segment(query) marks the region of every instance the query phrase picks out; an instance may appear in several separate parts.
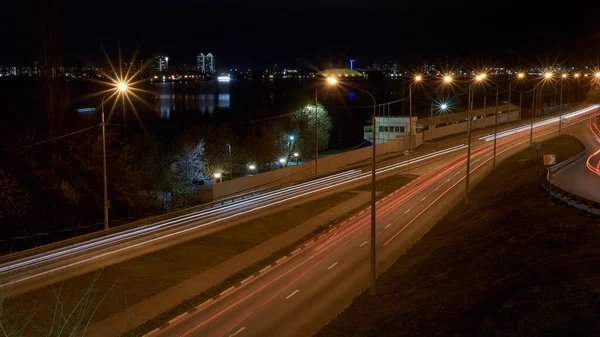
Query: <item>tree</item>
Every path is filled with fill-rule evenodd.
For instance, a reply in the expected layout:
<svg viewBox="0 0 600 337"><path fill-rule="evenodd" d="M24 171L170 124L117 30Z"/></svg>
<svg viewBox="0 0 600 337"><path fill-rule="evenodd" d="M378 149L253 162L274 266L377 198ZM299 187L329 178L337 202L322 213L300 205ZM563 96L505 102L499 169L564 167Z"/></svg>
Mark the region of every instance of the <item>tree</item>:
<svg viewBox="0 0 600 337"><path fill-rule="evenodd" d="M324 150L328 148L332 124L331 117L325 108L320 104L318 104L316 110L314 104L307 103L303 105L294 111L292 115L293 119L293 124L295 132L295 139L298 144L298 150L305 158L310 154L314 154L315 150L315 115L316 113L317 125L317 129L319 150Z"/></svg>
<svg viewBox="0 0 600 337"><path fill-rule="evenodd" d="M28 210L29 196L20 186L16 179L6 171L0 170L0 212L2 212L2 216L8 219L23 219ZM0 217L0 223L4 220Z"/></svg>

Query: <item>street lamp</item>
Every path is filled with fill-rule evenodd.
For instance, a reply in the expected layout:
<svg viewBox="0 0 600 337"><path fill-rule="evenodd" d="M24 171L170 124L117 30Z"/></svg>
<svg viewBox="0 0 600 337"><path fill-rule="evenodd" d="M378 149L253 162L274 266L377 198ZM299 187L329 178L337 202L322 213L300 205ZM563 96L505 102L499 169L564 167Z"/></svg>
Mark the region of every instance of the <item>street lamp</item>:
<svg viewBox="0 0 600 337"><path fill-rule="evenodd" d="M372 159L371 178L372 182L371 201L371 212L370 245L371 289L371 294L376 295L376 142L376 107L377 105L374 96L368 91L343 82L339 82L336 80L333 82L328 79L329 83L335 84L338 83L362 92L370 96L373 104L372 123Z"/></svg>
<svg viewBox="0 0 600 337"><path fill-rule="evenodd" d="M517 76L518 78L523 79L525 75L523 74L525 73L518 73Z"/></svg>
<svg viewBox="0 0 600 337"><path fill-rule="evenodd" d="M446 104L441 104L440 106L440 110L442 111L446 111L448 107L448 105Z"/></svg>
<svg viewBox="0 0 600 337"><path fill-rule="evenodd" d="M251 164L248 166L249 170L253 171L256 170L256 165L252 164Z"/></svg>
<svg viewBox="0 0 600 337"><path fill-rule="evenodd" d="M484 80L485 76L480 74L475 77L473 82L469 83L468 87L467 114L467 136L468 140L467 149L466 172L465 200L465 204L468 204L470 185L471 144L472 114L472 109L474 94L474 85ZM452 83L453 79L449 76L444 76L444 82L448 83Z"/></svg>
<svg viewBox="0 0 600 337"><path fill-rule="evenodd" d="M412 98L412 87L415 83L419 83L422 79L422 75L416 75L409 85L409 133L408 131L409 137L409 152L412 152L412 136L413 132L412 127L412 113L413 109Z"/></svg>
<svg viewBox="0 0 600 337"><path fill-rule="evenodd" d="M220 173L215 173L214 176L214 177L217 182L220 178L221 180L222 174Z"/></svg>
<svg viewBox="0 0 600 337"><path fill-rule="evenodd" d="M575 78L579 78L580 76L580 74L579 73L575 73L574 76Z"/></svg>
<svg viewBox="0 0 600 337"><path fill-rule="evenodd" d="M541 80L536 84L534 86L532 90L532 113L530 127L530 148L533 144L533 128L535 113L536 108L535 104L537 91L537 87L542 83L547 80L551 79L553 75L551 72L546 72L543 76Z"/></svg>
<svg viewBox="0 0 600 337"><path fill-rule="evenodd" d="M563 91L564 81L567 77L567 74L563 73L561 76L560 96L559 115L559 127L558 132L559 136L561 134L562 124L562 117L563 97Z"/></svg>
<svg viewBox="0 0 600 337"><path fill-rule="evenodd" d="M290 135L289 138L290 141L294 141L295 140L295 136L294 135Z"/></svg>
<svg viewBox="0 0 600 337"><path fill-rule="evenodd" d="M106 148L106 127L104 107L104 103L106 96L110 94L111 96L115 94L115 91L121 93L127 92L128 88L127 83L121 81L116 84L116 90L111 92L106 93L102 98L101 105L102 131L103 155L103 185L104 221L104 228L106 231L109 227L108 220L108 211L107 180Z"/></svg>
<svg viewBox="0 0 600 337"><path fill-rule="evenodd" d="M498 111L499 87L496 81L492 81L492 84L494 84L496 88L495 112L494 129L494 133L493 156L493 168L497 167L496 166L497 139L498 125ZM484 73L475 77L477 81L482 81L486 79L487 78L487 74ZM510 103L509 101L509 106L508 119L510 119ZM510 89L509 87L509 91L510 93ZM510 97L509 100L510 102Z"/></svg>
<svg viewBox="0 0 600 337"><path fill-rule="evenodd" d="M298 152L294 152L293 156L296 158L296 164L298 165L299 154Z"/></svg>
<svg viewBox="0 0 600 337"><path fill-rule="evenodd" d="M318 169L318 138L319 134L318 129L318 89L321 85L317 85L315 88L315 142L315 176L317 175ZM334 77L329 76L326 80L329 85L334 85L338 83L338 80Z"/></svg>

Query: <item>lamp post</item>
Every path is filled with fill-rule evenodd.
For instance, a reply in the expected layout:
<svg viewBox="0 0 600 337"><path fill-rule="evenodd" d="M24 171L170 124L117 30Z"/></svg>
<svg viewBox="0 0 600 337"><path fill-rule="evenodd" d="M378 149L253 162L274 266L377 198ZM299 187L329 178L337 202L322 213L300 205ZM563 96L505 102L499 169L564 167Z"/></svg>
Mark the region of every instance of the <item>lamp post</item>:
<svg viewBox="0 0 600 337"><path fill-rule="evenodd" d="M567 77L567 74L564 74L564 72L561 76L560 96L559 115L559 127L558 132L559 136L561 134L562 126L562 115L563 95L563 89L564 81Z"/></svg>
<svg viewBox="0 0 600 337"><path fill-rule="evenodd" d="M372 182L371 201L371 222L370 235L371 239L370 250L370 272L371 284L370 291L372 295L376 295L376 219L376 138L376 101L374 97L370 92L360 88L352 86L346 83L338 82L342 85L349 87L367 94L372 100L373 105L372 120L372 163L371 178ZM338 83L337 79L329 77L328 82L332 84Z"/></svg>
<svg viewBox="0 0 600 337"><path fill-rule="evenodd" d="M412 98L412 88L413 84L420 82L422 80L422 76L420 75L416 75L409 85L409 129L408 127L409 133L409 152L412 152L412 136L413 132L412 127L412 113L413 109Z"/></svg>
<svg viewBox="0 0 600 337"><path fill-rule="evenodd" d="M543 77L539 82L535 84L533 89L532 92L533 93L532 100L532 113L530 125L530 148L533 144L533 129L534 119L536 112L536 108L538 108L541 106L541 96L538 91L538 86L544 82L544 81L549 80L552 78L553 74L550 72L546 72ZM539 99L539 106L537 107L536 106L536 99Z"/></svg>
<svg viewBox="0 0 600 337"><path fill-rule="evenodd" d="M115 92L105 94L102 98L101 105L102 135L103 157L103 194L104 228L106 231L109 227L109 223L108 210L109 206L108 202L107 179L106 148L106 122L104 108L104 102L107 95L111 94L111 97ZM116 85L116 89L121 92L124 92L128 90L128 85L124 82L120 82Z"/></svg>
<svg viewBox="0 0 600 337"><path fill-rule="evenodd" d="M320 86L319 84L315 89L315 118L314 122L315 128L315 175L317 175L318 169L318 146L319 148L318 141L318 134L319 136L318 127L318 89ZM336 78L332 77L327 77L327 81L329 85L334 85L338 82Z"/></svg>
<svg viewBox="0 0 600 337"><path fill-rule="evenodd" d="M471 145L472 113L472 109L474 97L474 85L484 80L485 76L477 75L474 82L469 83L468 90L468 94L467 121L467 135L468 141L467 150L466 171L465 200L465 204L468 204L469 199L470 181L471 152ZM452 83L453 80L451 76L447 75L443 79L445 83Z"/></svg>

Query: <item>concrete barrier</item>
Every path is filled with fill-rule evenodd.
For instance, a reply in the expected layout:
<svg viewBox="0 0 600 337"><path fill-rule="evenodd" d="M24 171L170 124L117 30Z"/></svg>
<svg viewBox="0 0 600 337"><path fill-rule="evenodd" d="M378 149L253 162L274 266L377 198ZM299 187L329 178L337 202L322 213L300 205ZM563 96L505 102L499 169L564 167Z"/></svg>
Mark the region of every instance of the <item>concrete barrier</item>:
<svg viewBox="0 0 600 337"><path fill-rule="evenodd" d="M542 183L542 188L552 197L563 202L567 205L586 212L597 215L600 215L600 209L595 208L596 202L588 200L572 194L551 183L550 179L557 173L569 166L572 165L585 156L586 152L585 150L580 153L570 158L547 169L547 173Z"/></svg>
<svg viewBox="0 0 600 337"><path fill-rule="evenodd" d="M318 176L331 174L339 171L351 165L368 161L371 157L373 149L369 146L321 158L319 158L317 172L315 176L315 162L312 161L297 165L282 168L246 177L238 178L221 182L211 185L213 198L218 199L259 188L275 187L305 180ZM409 140L408 135L382 143L378 143L376 149L377 157L394 153L400 153L409 148ZM413 138L413 147L419 147L423 142L423 133L417 133Z"/></svg>

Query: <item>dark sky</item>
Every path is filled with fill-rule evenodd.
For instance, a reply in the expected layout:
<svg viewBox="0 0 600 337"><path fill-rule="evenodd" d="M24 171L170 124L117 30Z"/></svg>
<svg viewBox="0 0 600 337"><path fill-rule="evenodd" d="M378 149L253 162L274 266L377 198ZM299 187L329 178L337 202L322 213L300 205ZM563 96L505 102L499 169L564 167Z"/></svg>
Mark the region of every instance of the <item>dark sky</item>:
<svg viewBox="0 0 600 337"><path fill-rule="evenodd" d="M142 59L158 53L168 54L173 63L195 63L195 55L200 52L216 54L218 66L259 67L277 63L287 66L306 66L313 63L321 67L355 58L359 65L376 61L397 60L408 63L429 60L460 62L468 58L473 62L495 61L525 63L529 61L541 63L579 59L590 62L595 61L600 50L600 22L597 2L539 2L483 1L463 3L448 1L397 1L282 0L278 1L190 0L153 0L142 1L112 0L35 0L4 3L0 18L0 39L4 47L0 57L0 64L27 63L35 57L43 41L39 21L51 17L59 34L49 40L58 47L64 64L80 64L88 60L94 62L102 60L101 45L115 55L120 44L127 59L139 45Z"/></svg>

